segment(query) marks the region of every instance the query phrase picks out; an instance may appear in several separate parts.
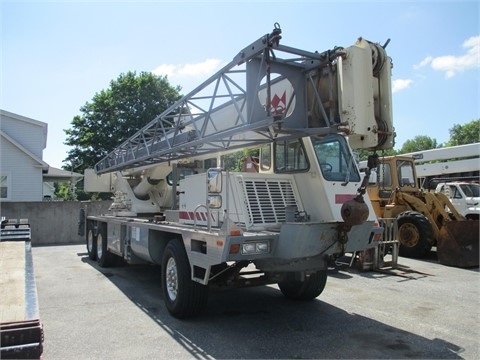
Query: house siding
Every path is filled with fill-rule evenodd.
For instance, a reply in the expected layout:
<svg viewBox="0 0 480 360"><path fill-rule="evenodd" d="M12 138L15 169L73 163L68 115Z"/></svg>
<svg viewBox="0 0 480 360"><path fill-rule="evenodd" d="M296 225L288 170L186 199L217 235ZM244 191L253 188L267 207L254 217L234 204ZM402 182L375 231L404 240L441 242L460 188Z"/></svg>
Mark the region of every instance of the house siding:
<svg viewBox="0 0 480 360"><path fill-rule="evenodd" d="M10 186L8 199L2 199L2 201L41 201L43 198L43 178L42 169L36 161L26 154L22 152L15 146L8 141L2 138L0 149L0 172L7 174L11 177L9 182Z"/></svg>
<svg viewBox="0 0 480 360"><path fill-rule="evenodd" d="M5 202L28 201L43 201L43 172L48 166L42 159L44 150L46 146L47 132L47 124L36 120L2 110L0 110L0 128L2 132L0 138L0 172L2 176L7 176L8 193L6 198L1 198L0 201Z"/></svg>
<svg viewBox="0 0 480 360"><path fill-rule="evenodd" d="M0 129L29 151L40 159L42 159L43 150L45 149L47 136L47 124L42 122L16 115L2 110L0 113L1 117L0 125Z"/></svg>

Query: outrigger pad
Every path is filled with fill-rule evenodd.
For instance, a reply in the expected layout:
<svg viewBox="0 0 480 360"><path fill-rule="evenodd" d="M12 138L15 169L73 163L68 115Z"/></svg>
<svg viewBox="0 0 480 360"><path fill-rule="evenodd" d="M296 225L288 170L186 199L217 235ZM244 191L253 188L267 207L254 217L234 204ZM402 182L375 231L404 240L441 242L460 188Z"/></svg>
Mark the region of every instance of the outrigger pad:
<svg viewBox="0 0 480 360"><path fill-rule="evenodd" d="M444 265L467 268L465 267L479 267L479 220L465 220L463 221L450 221L445 223L440 230L440 235L437 241L437 256L440 263Z"/></svg>

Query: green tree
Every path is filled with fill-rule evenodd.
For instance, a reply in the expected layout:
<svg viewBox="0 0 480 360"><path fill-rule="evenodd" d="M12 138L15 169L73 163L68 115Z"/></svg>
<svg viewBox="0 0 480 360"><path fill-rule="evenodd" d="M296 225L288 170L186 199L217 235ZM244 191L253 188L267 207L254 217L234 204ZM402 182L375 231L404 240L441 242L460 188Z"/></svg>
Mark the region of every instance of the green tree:
<svg viewBox="0 0 480 360"><path fill-rule="evenodd" d="M368 156L373 154L374 153L370 150L362 149L356 151L356 157L357 155L359 161L364 161L368 159ZM395 155L397 152L392 148L384 150L377 150L376 152L378 156L388 156Z"/></svg>
<svg viewBox="0 0 480 360"><path fill-rule="evenodd" d="M247 156L259 157L259 149L244 149L235 152L223 155L223 166L226 170L239 172L242 171L243 159Z"/></svg>
<svg viewBox="0 0 480 360"><path fill-rule="evenodd" d="M407 140L402 146L399 152L401 154L419 151L426 150L434 149L438 147L437 140L424 135L418 135L411 140Z"/></svg>
<svg viewBox="0 0 480 360"><path fill-rule="evenodd" d="M86 168L92 167L117 146L132 135L166 109L181 97L179 93L180 87L174 87L169 84L167 77L157 76L149 72L141 72L138 76L135 71L120 75L117 79L110 82L110 88L95 94L92 100L80 108L81 115L75 116L71 123L71 128L64 130L67 136L65 144L72 147L64 161L67 165L63 168L71 168L75 163L75 171L81 172Z"/></svg>
<svg viewBox="0 0 480 360"><path fill-rule="evenodd" d="M447 144L447 146L453 146L469 144L473 143L480 142L480 119L477 119L463 125L455 124L449 130L450 135L450 139Z"/></svg>

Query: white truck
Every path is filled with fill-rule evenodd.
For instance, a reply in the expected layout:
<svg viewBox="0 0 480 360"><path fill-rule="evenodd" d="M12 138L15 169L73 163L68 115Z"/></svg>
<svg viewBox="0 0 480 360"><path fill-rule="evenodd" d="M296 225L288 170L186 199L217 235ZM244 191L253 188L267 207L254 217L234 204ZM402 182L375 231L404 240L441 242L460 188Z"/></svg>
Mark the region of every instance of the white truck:
<svg viewBox="0 0 480 360"><path fill-rule="evenodd" d="M445 182L437 184L436 192L442 192L449 198L452 204L461 215L468 219L479 220L480 208L480 184L469 182Z"/></svg>
<svg viewBox="0 0 480 360"><path fill-rule="evenodd" d="M326 283L328 262L346 253L365 249L375 233L376 218L368 198L364 198L366 182L361 178L351 148L385 149L393 147L394 133L392 122L391 73L392 63L383 46L361 39L348 48L337 47L323 52L309 52L280 44L281 30L277 23L272 31L241 50L230 63L198 87L170 107L96 164L94 170L85 172L85 189L91 191L111 191L115 195L109 214L92 217L85 208L79 222L84 225L88 254L102 266L109 266L117 256L129 263L147 262L161 266L164 301L169 312L177 318L185 318L199 313L207 303L209 289L272 284L277 284L286 297L298 300L314 299L322 292ZM259 172L231 173L223 169L218 154L244 148L260 148Z"/></svg>

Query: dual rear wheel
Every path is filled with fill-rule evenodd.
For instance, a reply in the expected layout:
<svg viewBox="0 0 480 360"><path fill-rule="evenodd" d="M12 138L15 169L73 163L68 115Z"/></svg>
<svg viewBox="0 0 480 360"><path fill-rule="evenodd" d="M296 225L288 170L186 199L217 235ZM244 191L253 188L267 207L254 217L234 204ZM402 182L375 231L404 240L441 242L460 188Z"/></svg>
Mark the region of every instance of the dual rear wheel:
<svg viewBox="0 0 480 360"><path fill-rule="evenodd" d="M88 255L91 260L96 260L97 255L97 251L96 246L97 242L93 226L90 222L87 226L87 232L86 243L87 251Z"/></svg>
<svg viewBox="0 0 480 360"><path fill-rule="evenodd" d="M86 241L87 251L88 255L91 260L96 260L101 267L108 267L112 265L115 259L115 255L111 253L107 250L107 229L106 224L98 224L98 228L96 232L92 223L87 224L87 234Z"/></svg>

